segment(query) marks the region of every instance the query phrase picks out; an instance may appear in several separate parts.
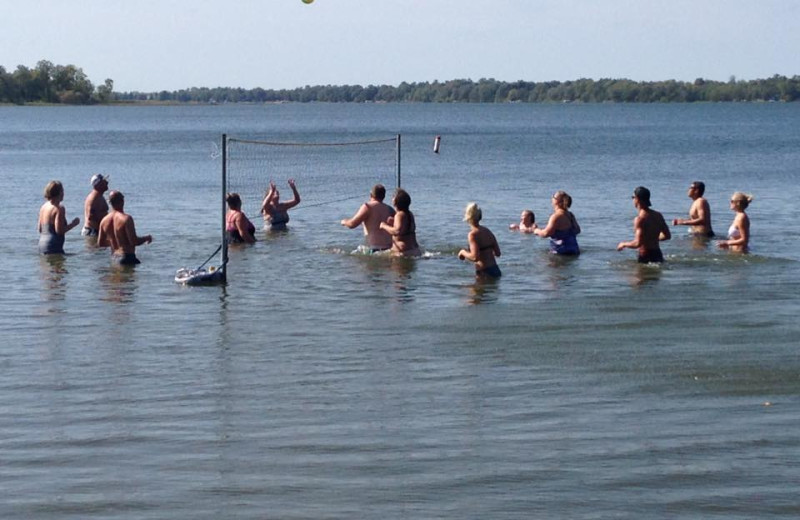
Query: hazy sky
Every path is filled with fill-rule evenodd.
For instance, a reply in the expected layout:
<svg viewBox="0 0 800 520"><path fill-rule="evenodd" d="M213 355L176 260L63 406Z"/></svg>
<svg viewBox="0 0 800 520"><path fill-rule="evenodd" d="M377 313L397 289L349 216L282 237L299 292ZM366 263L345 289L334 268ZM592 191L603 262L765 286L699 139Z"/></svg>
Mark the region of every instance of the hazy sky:
<svg viewBox="0 0 800 520"><path fill-rule="evenodd" d="M118 91L172 90L194 86L289 88L321 84L391 84L461 78L538 81L612 77L645 80L706 78L726 81L732 74L741 79L800 74L800 0L316 0L308 6L299 0L111 0L0 0L0 64L11 70L20 64L32 67L41 59L80 66L96 85L111 77Z"/></svg>

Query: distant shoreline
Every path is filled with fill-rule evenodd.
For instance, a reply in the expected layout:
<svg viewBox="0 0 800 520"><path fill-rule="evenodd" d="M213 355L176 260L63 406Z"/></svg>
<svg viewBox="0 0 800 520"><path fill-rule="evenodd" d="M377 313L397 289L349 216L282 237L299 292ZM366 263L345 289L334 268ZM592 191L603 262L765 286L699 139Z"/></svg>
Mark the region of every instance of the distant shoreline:
<svg viewBox="0 0 800 520"><path fill-rule="evenodd" d="M389 102L381 101L354 101L348 102L326 101L264 101L214 102L192 101L184 102L176 101L143 100L121 101L112 101L100 104L99 103L82 105L58 103L28 102L19 104L13 103L0 103L0 107L40 107L44 108L78 106L112 106L117 107L132 106L158 106L167 107L190 106L251 105L255 106L292 104L331 104L398 105L406 104L411 105L432 104L487 105L517 104L534 105L628 105L699 104L751 104L792 103L792 101L776 100L758 100L748 101L697 101L689 102L685 101L645 102L613 101L592 102L576 101L509 102L492 102L482 103L460 102L456 101L448 102L400 101Z"/></svg>
<svg viewBox="0 0 800 520"><path fill-rule="evenodd" d="M726 82L698 78L691 82L674 80L652 81L635 81L623 78L612 78L533 82L520 80L511 82L484 78L477 81L466 79L412 83L402 82L398 85L320 85L286 89L219 87L193 87L179 90L150 92L114 92L114 81L109 78L101 85L94 86L79 67L72 65L60 66L42 59L33 70L21 65L11 74L0 65L0 104L45 106L56 105L140 104L159 105L246 103L256 104L279 103L465 103L476 104L499 103L685 103L708 102L800 102L800 76L775 75L766 79L738 80L733 76Z"/></svg>

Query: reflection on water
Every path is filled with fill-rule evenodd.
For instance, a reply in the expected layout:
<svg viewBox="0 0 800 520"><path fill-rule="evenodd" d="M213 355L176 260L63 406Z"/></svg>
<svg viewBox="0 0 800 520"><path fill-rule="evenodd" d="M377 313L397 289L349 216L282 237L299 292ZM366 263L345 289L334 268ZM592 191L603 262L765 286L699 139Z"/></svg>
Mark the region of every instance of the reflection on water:
<svg viewBox="0 0 800 520"><path fill-rule="evenodd" d="M104 289L105 295L101 300L113 303L129 303L133 302L136 289L136 271L134 266L118 265L113 264L100 276L101 285Z"/></svg>
<svg viewBox="0 0 800 520"><path fill-rule="evenodd" d="M498 301L500 278L491 278L485 277L477 278L477 276L475 282L467 287L469 291L469 295L466 302L471 305L475 305L487 303L494 303Z"/></svg>
<svg viewBox="0 0 800 520"><path fill-rule="evenodd" d="M416 260L413 258L399 257L391 257L390 262L391 271L396 275L393 281L393 285L397 294L397 300L400 302L410 302L414 300L415 285L411 283L412 275L416 268Z"/></svg>
<svg viewBox="0 0 800 520"><path fill-rule="evenodd" d="M573 284L577 279L576 275L577 263L580 257L571 255L561 255L553 254L548 251L542 253L546 259L542 268L546 273L550 287L553 291L557 291L561 288Z"/></svg>
<svg viewBox="0 0 800 520"><path fill-rule="evenodd" d="M40 255L40 276L43 284L42 299L50 301L64 300L66 293L67 285L65 276L69 273L66 267L66 255Z"/></svg>
<svg viewBox="0 0 800 520"><path fill-rule="evenodd" d="M412 275L417 268L418 259L406 257L393 256L389 253L365 254L356 249L350 256L358 261L358 263L365 272L371 283L378 289L385 288L387 284L393 288L398 302L408 302L413 301L416 288Z"/></svg>
<svg viewBox="0 0 800 520"><path fill-rule="evenodd" d="M691 241L691 247L693 250L702 251L707 250L712 243L712 238L707 237L709 236L692 234L690 235Z"/></svg>
<svg viewBox="0 0 800 520"><path fill-rule="evenodd" d="M630 284L634 288L652 284L660 280L663 272L663 265L654 263L643 264L636 262L635 266L631 273Z"/></svg>

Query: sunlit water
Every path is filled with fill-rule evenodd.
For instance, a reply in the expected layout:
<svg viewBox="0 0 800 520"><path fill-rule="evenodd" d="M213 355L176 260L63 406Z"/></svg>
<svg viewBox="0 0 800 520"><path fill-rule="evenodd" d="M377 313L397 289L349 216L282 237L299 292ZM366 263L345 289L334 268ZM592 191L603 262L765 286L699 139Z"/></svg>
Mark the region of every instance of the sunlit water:
<svg viewBox="0 0 800 520"><path fill-rule="evenodd" d="M800 105L333 105L294 105L185 107L0 108L0 211L5 224L0 249L0 271L5 279L0 307L0 518L706 518L796 518L800 513L800 375L798 306L798 166L800 162ZM405 261L349 253L361 243L361 234L338 226L367 197L293 210L290 231L232 251L228 286L189 288L172 283L176 268L201 264L219 244L220 134L281 141L328 142L403 136L403 185L410 191L425 259ZM112 187L123 191L139 232L155 238L138 251L143 263L134 270L112 269L106 251L96 251L74 231L67 235L66 257L38 257L35 223L43 186L53 177L65 183L67 216L80 216L91 173L109 172ZM638 266L633 251L615 252L616 242L632 238L632 189L641 183L653 191L653 204L669 218L685 216L690 202L685 191L692 180L705 180L716 232L724 232L733 217L726 202L734 190L752 192L752 254L734 255L692 240L676 227L662 267ZM582 228L580 258L565 260L549 257L545 240L506 231L526 207L546 221L550 195L559 188L571 193ZM477 200L502 249L500 282L480 285L455 254L466 242L463 206ZM327 189L343 196L360 195L351 182L333 175ZM431 153L434 135L442 135L441 154Z"/></svg>

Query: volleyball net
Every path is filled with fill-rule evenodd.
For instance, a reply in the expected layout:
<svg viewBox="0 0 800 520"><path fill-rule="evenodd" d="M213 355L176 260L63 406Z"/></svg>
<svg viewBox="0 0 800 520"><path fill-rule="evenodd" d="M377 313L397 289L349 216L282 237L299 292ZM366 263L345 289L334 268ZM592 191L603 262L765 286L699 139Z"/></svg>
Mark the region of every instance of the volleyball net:
<svg viewBox="0 0 800 520"><path fill-rule="evenodd" d="M318 206L354 199L363 199L375 184L382 183L389 191L394 187L401 187L401 136L397 135L390 138L347 142L275 142L236 138L222 135L222 229L224 245L225 211L225 198L227 193L238 193L242 201L243 210L258 227L261 218L259 214L262 203L270 182L274 182L281 194L281 201L292 199L292 193L287 183L288 179L294 179L303 202L292 211L302 211ZM223 247L223 262L227 260L227 247Z"/></svg>

